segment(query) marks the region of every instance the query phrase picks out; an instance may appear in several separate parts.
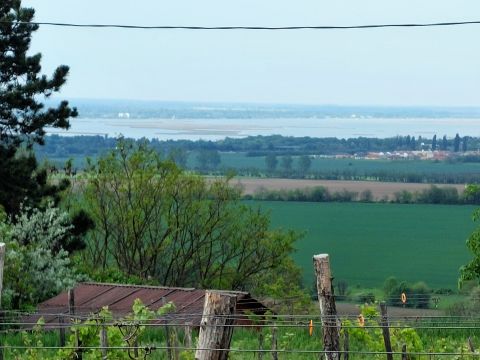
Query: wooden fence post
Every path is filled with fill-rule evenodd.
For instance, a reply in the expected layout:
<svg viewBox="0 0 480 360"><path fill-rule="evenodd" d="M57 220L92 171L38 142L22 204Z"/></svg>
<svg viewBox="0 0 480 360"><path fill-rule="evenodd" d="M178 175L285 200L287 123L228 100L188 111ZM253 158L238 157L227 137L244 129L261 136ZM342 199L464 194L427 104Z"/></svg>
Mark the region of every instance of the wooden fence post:
<svg viewBox="0 0 480 360"><path fill-rule="evenodd" d="M271 348L272 350L272 354L273 360L278 360L278 354L276 350L277 350L277 328L275 325L272 329L272 344Z"/></svg>
<svg viewBox="0 0 480 360"><path fill-rule="evenodd" d="M475 353L475 350L473 342L471 337L469 337L468 340L468 344L469 348L472 353Z"/></svg>
<svg viewBox="0 0 480 360"><path fill-rule="evenodd" d="M349 358L349 334L348 329L344 329L344 356L343 354L344 360L348 360Z"/></svg>
<svg viewBox="0 0 480 360"><path fill-rule="evenodd" d="M185 338L184 342L186 346L186 347L191 348L193 347L192 332L192 328L193 324L190 322L188 322L185 326Z"/></svg>
<svg viewBox="0 0 480 360"><path fill-rule="evenodd" d="M102 325L100 331L100 342L102 357L103 360L107 360L108 358L107 350L108 344L108 338L106 328L104 325Z"/></svg>
<svg viewBox="0 0 480 360"><path fill-rule="evenodd" d="M6 247L5 243L0 243L0 309L2 309L1 303L3 288L3 276L5 257Z"/></svg>
<svg viewBox="0 0 480 360"><path fill-rule="evenodd" d="M261 328L260 327L259 334L259 346L258 359L261 360L263 359L264 341L263 329Z"/></svg>
<svg viewBox="0 0 480 360"><path fill-rule="evenodd" d="M178 336L176 327L173 327L171 333L171 343L173 347L172 356L173 356L173 360L179 360L180 358L179 346L178 341Z"/></svg>
<svg viewBox="0 0 480 360"><path fill-rule="evenodd" d="M337 315L334 295L328 254L320 254L314 256L313 259L317 282L317 290L322 322L323 332L323 342L325 354L325 358L328 360L340 360L340 334L339 327L337 323Z"/></svg>
<svg viewBox="0 0 480 360"><path fill-rule="evenodd" d="M407 352L407 348L406 344L403 344L402 349L401 359L404 360L408 360Z"/></svg>
<svg viewBox="0 0 480 360"><path fill-rule="evenodd" d="M198 345L195 355L195 360L226 360L228 356L233 329L234 321L234 316L237 299L236 295L212 291L206 291L203 313L200 326Z"/></svg>
<svg viewBox="0 0 480 360"><path fill-rule="evenodd" d="M393 357L391 343L389 328L387 312L387 307L385 302L380 303L381 317L381 323L384 342L386 353L387 360L393 360Z"/></svg>
<svg viewBox="0 0 480 360"><path fill-rule="evenodd" d="M75 294L74 289L69 289L68 292L69 316L70 314L72 323L74 322L75 308ZM82 360L83 356L81 347L81 342L79 338L78 330L76 329L73 331L75 332L76 340L76 348L75 352L76 356L76 359L81 360Z"/></svg>
<svg viewBox="0 0 480 360"><path fill-rule="evenodd" d="M59 316L59 336L60 346L63 347L65 346L66 342L65 322L65 320L63 314Z"/></svg>
<svg viewBox="0 0 480 360"><path fill-rule="evenodd" d="M172 347L171 343L171 339L170 330L167 317L168 317L168 314L166 314L165 324L164 328L165 328L166 341L167 351L167 358L168 360L172 360L173 359L173 355L171 347ZM168 303L167 302L165 297L162 297L162 306L164 306Z"/></svg>
<svg viewBox="0 0 480 360"><path fill-rule="evenodd" d="M2 313L0 314L0 318L3 322L4 317L3 314L3 308L1 303L3 288L3 276L5 257L6 247L5 243L0 243L0 310ZM1 346L4 346L3 341L0 340L0 360L4 359L3 349Z"/></svg>
<svg viewBox="0 0 480 360"><path fill-rule="evenodd" d="M72 317L72 322L73 320L73 315L75 315L75 298L74 289L69 289L68 292L68 297L69 313Z"/></svg>

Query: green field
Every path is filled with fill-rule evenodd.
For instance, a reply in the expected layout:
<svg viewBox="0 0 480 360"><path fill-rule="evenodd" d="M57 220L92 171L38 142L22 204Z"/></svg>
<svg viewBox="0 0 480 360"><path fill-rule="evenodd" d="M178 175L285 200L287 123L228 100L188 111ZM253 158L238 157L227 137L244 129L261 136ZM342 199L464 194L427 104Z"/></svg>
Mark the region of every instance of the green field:
<svg viewBox="0 0 480 360"><path fill-rule="evenodd" d="M298 251L294 256L295 260L303 268L305 283L309 287L313 282L312 255L320 253L330 253L332 268L336 280L346 280L350 286L381 286L386 277L395 276L399 279L413 282L424 281L431 287L436 288L444 287L456 289L459 267L467 262L470 256L464 242L475 226L470 217L475 207L469 206L379 204L351 203L249 202L271 212L273 227L289 228L307 232L297 244Z"/></svg>
<svg viewBox="0 0 480 360"><path fill-rule="evenodd" d="M379 160L347 159L317 158L312 160L311 170L325 172L329 173L337 171L355 171L360 174L364 172L376 172L381 171L399 173L426 173L441 174L464 173L480 173L480 163L473 163L451 162L444 161L438 162L427 160ZM228 168L240 169L245 168L256 168L261 170L265 170L265 157L247 157L245 153L235 152L230 153L221 153L221 166ZM195 158L196 154L192 153L189 159L189 165L193 167L197 165ZM281 156L278 156L278 169L281 169ZM294 157L293 167L297 167L297 158Z"/></svg>

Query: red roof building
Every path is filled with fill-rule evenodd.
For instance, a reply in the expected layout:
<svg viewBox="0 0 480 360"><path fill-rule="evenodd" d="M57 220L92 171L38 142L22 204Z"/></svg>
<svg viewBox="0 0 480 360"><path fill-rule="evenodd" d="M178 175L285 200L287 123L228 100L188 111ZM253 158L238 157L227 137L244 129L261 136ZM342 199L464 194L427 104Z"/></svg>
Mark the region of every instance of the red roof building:
<svg viewBox="0 0 480 360"><path fill-rule="evenodd" d="M97 313L104 307L108 307L115 318L121 318L132 312L132 305L137 298L151 310L155 311L166 303L171 302L175 305L175 312L168 314L168 322L180 325L190 324L194 326L199 326L202 316L206 290L190 288L180 288L142 285L131 285L87 282L78 284L74 289L74 308L75 316L84 317ZM60 317L70 317L69 308L68 291L62 293L38 305L36 313L28 318L28 322L36 322L40 317L44 318L46 328L54 328L58 326ZM251 297L249 293L236 291L221 291L227 293L237 295L236 319L238 323L249 323L248 314L263 315L268 309L261 303ZM158 318L159 322L167 320Z"/></svg>

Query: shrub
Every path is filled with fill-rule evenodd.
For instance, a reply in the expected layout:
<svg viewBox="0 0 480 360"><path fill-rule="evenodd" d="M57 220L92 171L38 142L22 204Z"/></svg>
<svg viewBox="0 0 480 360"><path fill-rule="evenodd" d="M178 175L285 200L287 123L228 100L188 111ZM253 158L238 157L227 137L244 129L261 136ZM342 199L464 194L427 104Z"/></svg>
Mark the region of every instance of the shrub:
<svg viewBox="0 0 480 360"><path fill-rule="evenodd" d="M3 307L17 309L28 308L72 286L78 281L84 279L82 275L75 273L67 251L62 248L62 241L68 240L71 227L68 223L68 214L50 205L44 210L24 208L15 223L7 221L1 224L3 238L6 244L6 256L4 276L4 295L2 303Z"/></svg>

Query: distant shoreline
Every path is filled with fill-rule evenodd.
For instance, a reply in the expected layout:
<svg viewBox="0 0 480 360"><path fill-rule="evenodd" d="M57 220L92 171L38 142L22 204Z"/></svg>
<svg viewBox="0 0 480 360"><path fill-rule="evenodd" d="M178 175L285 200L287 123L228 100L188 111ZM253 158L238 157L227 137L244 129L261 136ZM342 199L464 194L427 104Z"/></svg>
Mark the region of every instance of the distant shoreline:
<svg viewBox="0 0 480 360"><path fill-rule="evenodd" d="M307 117L291 118L197 118L121 118L117 117L111 118L96 117L71 119L71 129L67 131L59 131L55 129L47 129L47 132L63 135L87 135L98 134L103 136L116 137L120 135L136 139L143 138L165 140L221 140L227 137L238 138L259 135L267 136L272 135L323 138L329 137L344 138L366 137L373 138L386 138L409 135L419 137L430 138L434 135L453 138L457 132L464 136L478 137L480 133L480 118L380 118L340 117L318 118Z"/></svg>

